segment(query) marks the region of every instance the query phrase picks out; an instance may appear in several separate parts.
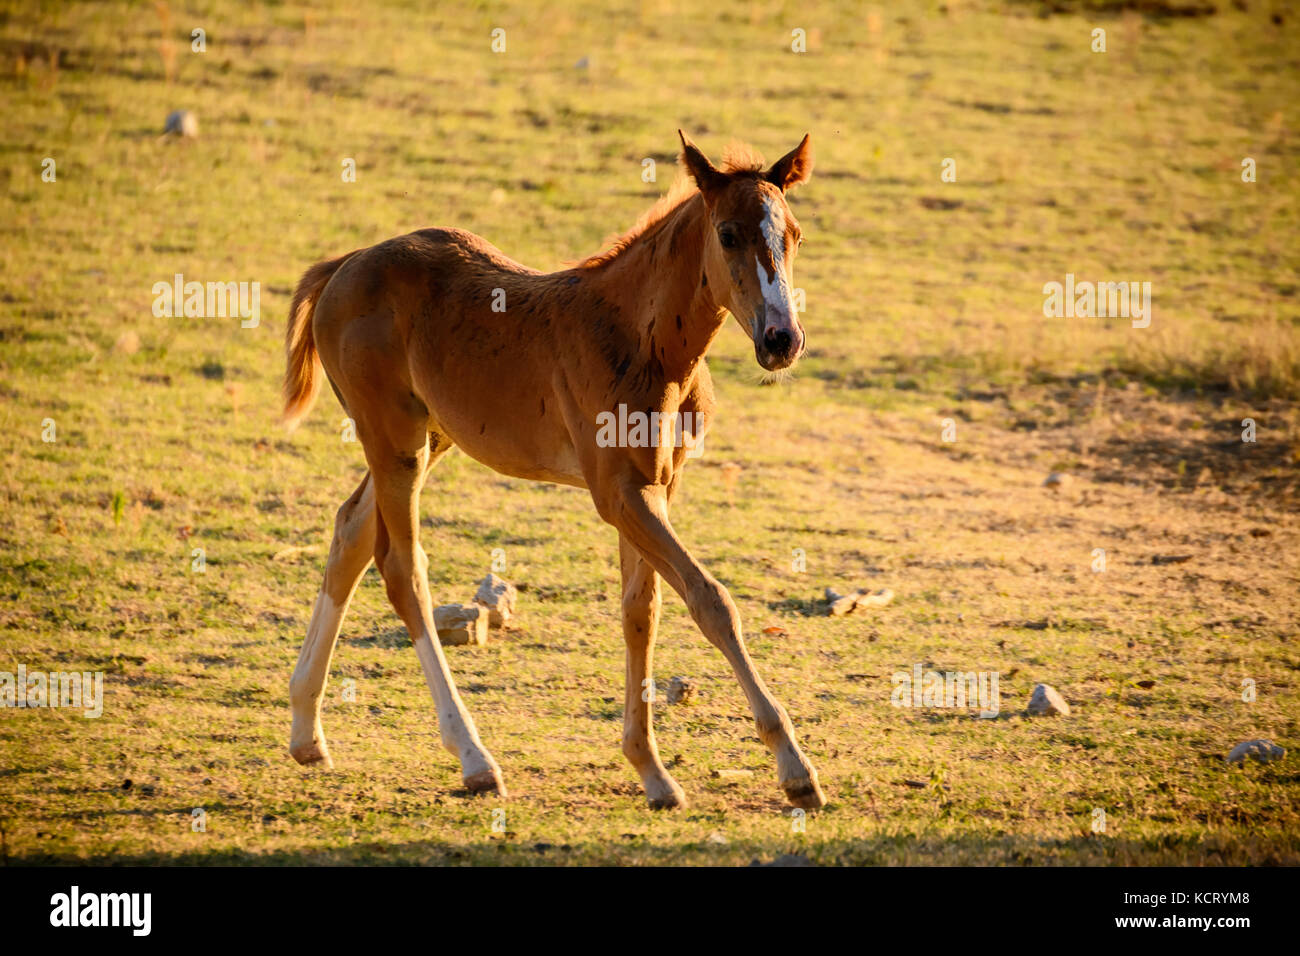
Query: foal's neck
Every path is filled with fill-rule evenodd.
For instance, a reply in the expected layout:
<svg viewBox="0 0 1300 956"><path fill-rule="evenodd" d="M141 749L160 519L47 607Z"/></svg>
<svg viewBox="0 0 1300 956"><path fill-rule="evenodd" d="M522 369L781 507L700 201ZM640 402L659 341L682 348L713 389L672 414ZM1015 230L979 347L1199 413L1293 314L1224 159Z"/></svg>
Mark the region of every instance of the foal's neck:
<svg viewBox="0 0 1300 956"><path fill-rule="evenodd" d="M685 383L691 380L725 320L725 310L718 305L704 277L703 252L709 221L706 207L699 193L695 193L666 214L664 218L639 236L600 269L597 278L608 300L619 303L621 320L627 330L652 348L668 380Z"/></svg>

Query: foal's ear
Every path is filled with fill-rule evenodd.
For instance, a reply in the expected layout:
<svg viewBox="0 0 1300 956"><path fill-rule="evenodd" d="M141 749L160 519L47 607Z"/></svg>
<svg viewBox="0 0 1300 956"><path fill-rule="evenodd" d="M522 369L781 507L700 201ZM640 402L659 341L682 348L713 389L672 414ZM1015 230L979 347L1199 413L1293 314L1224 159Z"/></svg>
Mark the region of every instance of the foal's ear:
<svg viewBox="0 0 1300 956"><path fill-rule="evenodd" d="M813 167L813 155L810 140L810 135L806 134L798 146L775 163L764 175L765 179L782 190L783 192L808 180Z"/></svg>
<svg viewBox="0 0 1300 956"><path fill-rule="evenodd" d="M683 146L681 160L701 191L705 196L706 200L727 184L728 176L714 167L707 158L683 132L678 130Z"/></svg>

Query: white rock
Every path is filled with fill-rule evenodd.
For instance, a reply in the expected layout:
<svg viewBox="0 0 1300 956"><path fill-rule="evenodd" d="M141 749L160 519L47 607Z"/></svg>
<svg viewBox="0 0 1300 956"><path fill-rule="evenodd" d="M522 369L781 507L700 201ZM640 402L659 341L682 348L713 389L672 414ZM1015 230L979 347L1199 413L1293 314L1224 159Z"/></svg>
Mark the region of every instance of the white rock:
<svg viewBox="0 0 1300 956"><path fill-rule="evenodd" d="M434 623L441 645L485 645L487 640L488 614L486 609L476 604L452 604L434 608Z"/></svg>
<svg viewBox="0 0 1300 956"><path fill-rule="evenodd" d="M1068 704L1054 687L1042 683L1036 685L1032 693L1027 709L1030 715L1052 715L1069 716L1070 708Z"/></svg>
<svg viewBox="0 0 1300 956"><path fill-rule="evenodd" d="M138 334L133 330L127 330L120 335L115 342L114 347L114 351L120 354L129 355L133 355L140 350L140 339Z"/></svg>
<svg viewBox="0 0 1300 956"><path fill-rule="evenodd" d="M666 696L668 704L676 704L686 702L694 695L694 684L688 679L678 676L673 676L668 683Z"/></svg>
<svg viewBox="0 0 1300 956"><path fill-rule="evenodd" d="M1262 763L1267 763L1282 759L1286 753L1285 749L1265 739L1255 739L1240 743L1233 748L1225 759L1231 763L1243 763L1248 757Z"/></svg>
<svg viewBox="0 0 1300 956"><path fill-rule="evenodd" d="M187 110L177 110L169 114L166 120L164 133L187 137L197 137L199 128L196 114Z"/></svg>
<svg viewBox="0 0 1300 956"><path fill-rule="evenodd" d="M870 593L864 589L858 591L855 609L867 607L883 607L890 604L894 596L892 590L885 588Z"/></svg>
<svg viewBox="0 0 1300 956"><path fill-rule="evenodd" d="M1058 491L1062 490L1071 483L1072 479L1069 474L1055 472L1048 475L1042 485L1053 491Z"/></svg>
<svg viewBox="0 0 1300 956"><path fill-rule="evenodd" d="M889 589L880 589L873 592L863 589L859 589L847 595L841 595L828 586L825 590L826 599L830 602L828 612L832 616L840 616L849 614L860 608L877 607L889 606L895 594Z"/></svg>
<svg viewBox="0 0 1300 956"><path fill-rule="evenodd" d="M518 590L511 584L493 573L489 573L480 584L474 599L475 603L483 606L488 611L490 624L494 627L504 627L510 620L513 615Z"/></svg>
<svg viewBox="0 0 1300 956"><path fill-rule="evenodd" d="M855 595L842 595L828 586L825 590L826 599L830 604L827 612L832 616L840 616L851 612L855 603Z"/></svg>
<svg viewBox="0 0 1300 956"><path fill-rule="evenodd" d="M738 769L720 769L712 771L711 776L716 779L735 781L748 779L752 779L754 775L752 770Z"/></svg>

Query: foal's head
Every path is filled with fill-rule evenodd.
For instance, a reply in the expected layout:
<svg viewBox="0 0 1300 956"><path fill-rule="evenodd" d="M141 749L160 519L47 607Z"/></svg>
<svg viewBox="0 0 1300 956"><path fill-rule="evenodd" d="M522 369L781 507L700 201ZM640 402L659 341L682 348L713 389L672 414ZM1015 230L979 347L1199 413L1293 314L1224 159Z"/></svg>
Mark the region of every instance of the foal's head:
<svg viewBox="0 0 1300 956"><path fill-rule="evenodd" d="M792 303L793 263L802 239L801 229L786 202L785 191L809 179L813 163L809 136L805 136L797 147L765 171L759 167L716 169L697 147L679 130L683 145L682 161L698 186L708 210L710 224L703 253L704 275L719 304L731 312L753 340L757 361L765 370L774 371L790 367L804 351L805 337Z"/></svg>

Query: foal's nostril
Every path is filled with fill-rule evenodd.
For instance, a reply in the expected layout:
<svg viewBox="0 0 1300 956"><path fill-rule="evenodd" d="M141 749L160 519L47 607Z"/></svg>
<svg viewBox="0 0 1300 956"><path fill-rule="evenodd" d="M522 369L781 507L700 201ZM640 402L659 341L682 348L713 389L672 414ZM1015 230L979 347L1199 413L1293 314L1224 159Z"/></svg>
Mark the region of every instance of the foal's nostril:
<svg viewBox="0 0 1300 956"><path fill-rule="evenodd" d="M789 330L773 328L768 328L765 332L765 345L769 352L776 355L784 355L790 351L792 343L792 336Z"/></svg>

